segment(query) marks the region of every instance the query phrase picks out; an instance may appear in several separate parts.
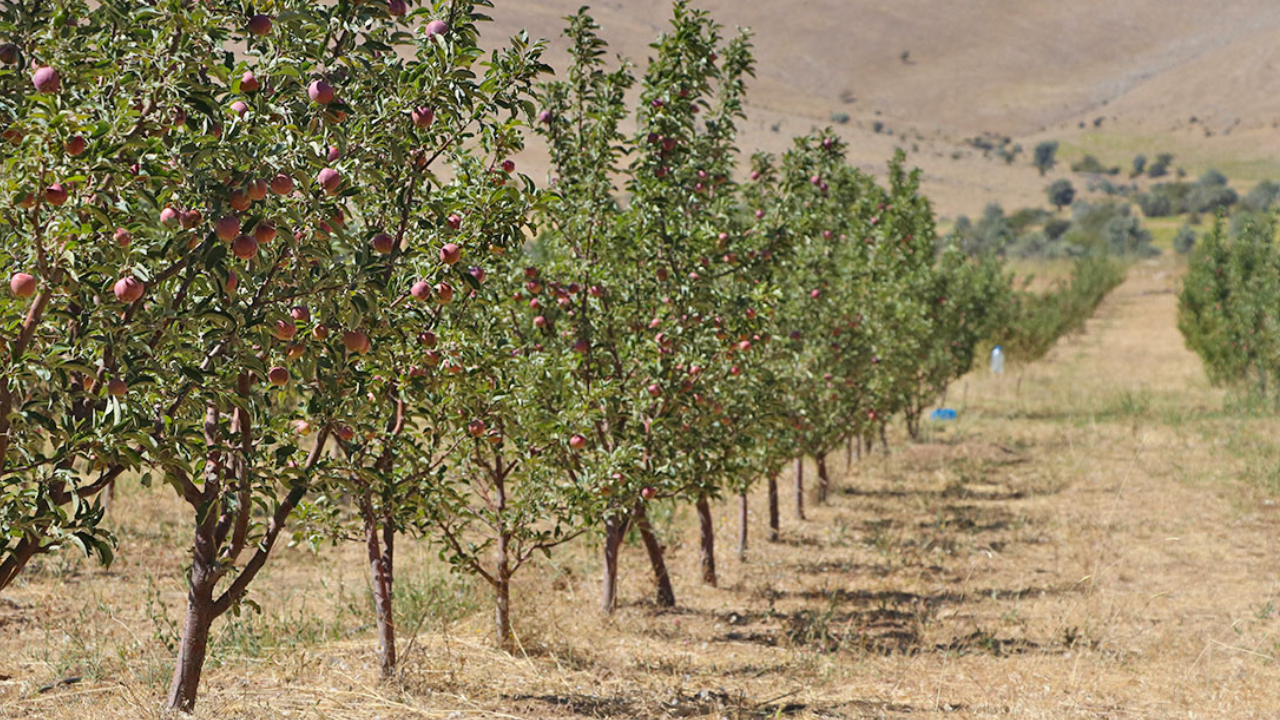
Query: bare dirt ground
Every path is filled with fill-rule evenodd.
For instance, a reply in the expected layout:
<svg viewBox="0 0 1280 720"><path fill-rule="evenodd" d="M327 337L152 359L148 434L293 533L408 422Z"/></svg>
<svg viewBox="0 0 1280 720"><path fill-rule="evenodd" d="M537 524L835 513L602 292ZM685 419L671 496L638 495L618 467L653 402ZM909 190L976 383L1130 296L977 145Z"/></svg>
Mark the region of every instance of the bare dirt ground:
<svg viewBox="0 0 1280 720"><path fill-rule="evenodd" d="M219 625L198 718L935 718L1266 718L1280 716L1280 580L1275 571L1279 454L1272 445L1277 424L1268 417L1226 410L1174 327L1179 266L1160 262L1135 267L1081 334L1064 341L1043 361L996 379L980 371L956 384L949 402L961 412L956 424L932 427L922 443L891 437L891 453L877 452L847 470L831 502L800 524L785 507L782 543L764 543L763 496L752 497L752 543L745 563L736 558L729 503L717 509L721 588L697 585L695 522L683 512L660 523L670 549L679 607L654 608L642 550L632 545L623 554L622 609L610 620L596 613L598 552L584 543L517 577L516 628L523 650L511 656L490 648L488 599L480 587L450 577L427 547L406 545L399 559L402 644L415 635L398 683L378 685L363 564L357 547L288 550L276 556L252 596L264 609ZM178 506L162 489L125 488L113 513L122 543L118 564L106 571L66 556L48 559L0 600L0 718L158 718L182 596L179 569L187 543Z"/></svg>

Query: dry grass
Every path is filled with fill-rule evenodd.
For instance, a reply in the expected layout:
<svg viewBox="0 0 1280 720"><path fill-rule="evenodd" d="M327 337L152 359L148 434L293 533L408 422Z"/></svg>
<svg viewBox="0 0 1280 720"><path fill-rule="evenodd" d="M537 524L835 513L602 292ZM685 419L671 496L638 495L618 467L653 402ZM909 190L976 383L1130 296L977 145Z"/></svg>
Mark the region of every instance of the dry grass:
<svg viewBox="0 0 1280 720"><path fill-rule="evenodd" d="M377 684L363 565L356 547L279 553L252 595L264 611L220 623L198 716L214 718L737 718L970 717L1240 718L1280 716L1280 670L1276 663L1280 591L1273 562L1280 453L1273 444L1277 424L1266 416L1224 412L1223 396L1207 386L1197 360L1184 349L1174 325L1176 266L1154 263L1136 268L1081 335L1064 341L1045 360L996 380L980 372L957 384L951 399L961 418L917 445L898 440L888 457L878 452L849 470L832 502L801 525L785 514L782 544L753 543L746 564L733 557L729 508L719 510L722 587L697 586L694 523L685 513L663 522L681 606L668 612L652 607L642 551L631 546L624 557L620 612L610 620L596 614L598 558L594 548L579 546L518 577L517 627L523 651L512 656L493 650L487 638L489 615L481 588L448 576L427 547L406 545L400 557L403 626L426 617L396 685ZM185 544L179 506L162 492L130 488L114 513L123 545L119 563L107 572L65 556L49 559L0 601L0 718L157 718L182 596L178 572ZM84 679L40 693L41 687L73 675Z"/></svg>

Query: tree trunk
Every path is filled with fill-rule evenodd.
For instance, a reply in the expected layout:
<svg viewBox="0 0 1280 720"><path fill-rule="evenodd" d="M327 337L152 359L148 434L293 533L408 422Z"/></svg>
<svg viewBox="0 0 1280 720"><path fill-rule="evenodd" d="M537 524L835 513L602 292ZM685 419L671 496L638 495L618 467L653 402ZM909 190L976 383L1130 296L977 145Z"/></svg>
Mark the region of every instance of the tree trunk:
<svg viewBox="0 0 1280 720"><path fill-rule="evenodd" d="M675 603L673 587L665 563L663 547L658 541L650 523L647 518L647 514L643 501L637 504L634 514L636 525L646 549L654 574L656 590L656 604L661 607L673 607Z"/></svg>
<svg viewBox="0 0 1280 720"><path fill-rule="evenodd" d="M271 517L255 552L226 590L215 597L216 586L234 558L227 562L220 561L219 523L219 513L207 512L196 530L189 581L187 614L168 699L168 709L189 713L193 711L197 699L201 673L212 623L240 601L252 581L263 567L276 540L290 514L305 493L305 486L297 486L283 499ZM327 435L322 434L308 466L315 466ZM251 511L251 506L241 506L246 513Z"/></svg>
<svg viewBox="0 0 1280 720"><path fill-rule="evenodd" d="M375 517L372 502L366 499L361 508L364 519L367 551L376 616L379 656L380 676L382 680L389 680L394 676L396 667L396 637L393 613L393 566L392 557L394 537L394 530L389 521L384 521L382 532L385 543L379 541L379 519Z"/></svg>
<svg viewBox="0 0 1280 720"><path fill-rule="evenodd" d="M220 570L218 533L219 513L210 508L195 528L191 567L189 572L186 616L168 698L168 709L188 713L194 712L212 622L220 615L214 599L214 593L219 579L224 571ZM222 456L216 448L219 437L216 430L217 414L211 405L206 412L206 440L209 448L205 482L207 487L217 492L221 481Z"/></svg>
<svg viewBox="0 0 1280 720"><path fill-rule="evenodd" d="M168 698L168 709L188 713L193 712L196 701L212 623L220 615L214 599L215 589L222 572L219 568L216 538L218 513L209 511L196 528L188 586L186 616Z"/></svg>
<svg viewBox="0 0 1280 720"><path fill-rule="evenodd" d="M605 519L604 567L603 572L602 603L601 609L604 614L612 614L616 606L616 598L619 549L623 539L624 525L624 519L616 515Z"/></svg>
<svg viewBox="0 0 1280 720"><path fill-rule="evenodd" d="M196 511L197 518L188 583L187 615L168 698L168 709L192 713L198 696L199 683L212 622L238 604L266 562L289 517L306 493L306 485L296 485L282 498L269 518L255 551L226 589L215 597L218 581L235 562L244 544L234 538L229 544L223 544L232 526L241 524L237 518L252 513L254 507L248 503L224 506L224 513L215 512L211 507L221 493L223 461L217 429L218 415L215 408L208 406L206 416L205 430L208 459L203 493L192 486L186 498ZM304 468L309 471L320 461L330 430L326 427L321 430ZM190 487L190 481L184 476L180 479ZM248 467L242 461L240 468Z"/></svg>
<svg viewBox="0 0 1280 720"><path fill-rule="evenodd" d="M846 437L845 446L845 451L846 469L852 466L853 456L853 438L852 435Z"/></svg>
<svg viewBox="0 0 1280 720"><path fill-rule="evenodd" d="M806 519L804 509L804 457L802 453L796 460L794 478L794 493L795 507L797 519L803 521Z"/></svg>
<svg viewBox="0 0 1280 720"><path fill-rule="evenodd" d="M496 581L495 588L496 631L498 644L502 648L508 650L512 647L512 638L510 612L510 581L511 575L509 553L510 533L504 532L499 535L497 555L497 563L494 575Z"/></svg>
<svg viewBox="0 0 1280 720"><path fill-rule="evenodd" d="M826 460L826 453L821 453L815 456L819 481L818 486L817 499L820 504L826 504L830 488L830 483Z"/></svg>
<svg viewBox="0 0 1280 720"><path fill-rule="evenodd" d="M212 587L200 587L193 584L189 591L188 602L185 621L168 698L168 709L188 713L193 712L198 694L203 665L206 657L210 628L215 617L212 606ZM198 571L193 567L193 575Z"/></svg>
<svg viewBox="0 0 1280 720"><path fill-rule="evenodd" d="M27 564L40 551L40 543L36 536L28 535L23 537L0 565L0 590L3 590L14 581Z"/></svg>
<svg viewBox="0 0 1280 720"><path fill-rule="evenodd" d="M779 539L779 510L778 485L777 480L778 472L770 473L767 483L768 487L769 523L770 530L769 541L776 543Z"/></svg>
<svg viewBox="0 0 1280 720"><path fill-rule="evenodd" d="M887 441L886 430L886 423L881 423L879 427L879 432L882 445L885 454L887 455L889 451L889 445Z"/></svg>
<svg viewBox="0 0 1280 720"><path fill-rule="evenodd" d="M746 554L748 547L748 533L749 529L748 520L748 501L747 492L744 490L739 492L739 534L738 553L740 561L746 562Z"/></svg>
<svg viewBox="0 0 1280 720"><path fill-rule="evenodd" d="M700 495L696 503L697 512L699 519L701 541L700 546L700 557L703 582L714 587L717 583L714 550L714 530L709 503L706 495Z"/></svg>
<svg viewBox="0 0 1280 720"><path fill-rule="evenodd" d="M103 501L102 503L104 512L110 510L114 502L116 493L116 480L111 480L104 489L102 495Z"/></svg>

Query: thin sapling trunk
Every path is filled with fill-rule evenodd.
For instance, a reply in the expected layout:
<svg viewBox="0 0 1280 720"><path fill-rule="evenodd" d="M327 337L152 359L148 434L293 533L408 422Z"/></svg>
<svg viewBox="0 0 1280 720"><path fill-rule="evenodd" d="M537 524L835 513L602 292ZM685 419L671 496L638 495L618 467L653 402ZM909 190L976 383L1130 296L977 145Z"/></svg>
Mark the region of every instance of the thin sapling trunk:
<svg viewBox="0 0 1280 720"><path fill-rule="evenodd" d="M806 519L804 505L804 457L802 453L795 461L794 484L794 494L795 508L797 519L803 521Z"/></svg>
<svg viewBox="0 0 1280 720"><path fill-rule="evenodd" d="M776 543L779 539L779 507L778 476L778 472L774 472L769 475L767 482L768 490L768 502L769 524L770 530L769 537L769 541Z"/></svg>
<svg viewBox="0 0 1280 720"><path fill-rule="evenodd" d="M700 560L703 582L714 587L717 583L714 548L714 528L708 499L706 495L700 495L695 503L699 519L700 535Z"/></svg>
<svg viewBox="0 0 1280 720"><path fill-rule="evenodd" d="M664 558L664 548L659 542L648 518L643 501L637 503L634 513L636 526L647 552L654 574L656 595L654 600L659 607L672 607L676 604L673 588Z"/></svg>

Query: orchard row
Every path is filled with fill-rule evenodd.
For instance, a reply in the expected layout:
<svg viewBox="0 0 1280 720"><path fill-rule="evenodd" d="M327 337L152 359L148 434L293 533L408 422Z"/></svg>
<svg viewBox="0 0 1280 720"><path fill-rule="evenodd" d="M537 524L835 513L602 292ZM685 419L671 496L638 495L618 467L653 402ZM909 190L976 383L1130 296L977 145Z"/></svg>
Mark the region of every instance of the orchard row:
<svg viewBox="0 0 1280 720"><path fill-rule="evenodd" d="M1274 214L1264 214L1249 220L1231 232L1224 218L1220 216L1213 229L1197 242L1190 255L1189 268L1179 300L1179 326L1189 347L1201 356L1211 381L1241 391L1252 399L1274 408L1280 383L1280 330L1276 323L1280 312L1280 252L1276 245L1277 229Z"/></svg>
<svg viewBox="0 0 1280 720"><path fill-rule="evenodd" d="M513 576L531 560L586 533L603 534L602 610L614 609L620 545L633 527L648 549L660 605L676 602L662 553L646 514L651 502L692 503L702 521L702 579L717 582L710 501L740 494L759 482L769 484L771 540L778 535L778 474L800 457L817 459L816 487L807 494L799 463L792 495L797 515L831 491L825 458L847 441L875 437L895 415L917 429L922 413L969 365L1007 305L1010 284L998 265L937 244L931 208L898 157L884 186L847 164L843 143L829 132L800 137L784 155L741 158L733 143L753 62L747 36L724 37L710 17L679 2L644 71L606 62L607 48L585 12L568 19L572 64L552 80L538 44L521 35L487 55L478 48L478 2L263 0L249 15L238 1L66 2L0 7L0 121L5 159L0 181L0 258L12 271L0 311L0 590L37 555L73 547L111 561L105 499L121 476L169 487L191 507L187 613L168 703L177 709L194 707L211 626L241 601L285 531L315 543L360 538L371 569L383 674L395 672L394 547L404 536L428 539L460 571L481 576L494 590L497 641L509 642ZM540 189L512 160L534 131L551 152L550 187Z"/></svg>

